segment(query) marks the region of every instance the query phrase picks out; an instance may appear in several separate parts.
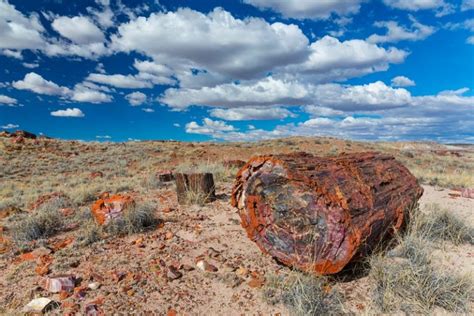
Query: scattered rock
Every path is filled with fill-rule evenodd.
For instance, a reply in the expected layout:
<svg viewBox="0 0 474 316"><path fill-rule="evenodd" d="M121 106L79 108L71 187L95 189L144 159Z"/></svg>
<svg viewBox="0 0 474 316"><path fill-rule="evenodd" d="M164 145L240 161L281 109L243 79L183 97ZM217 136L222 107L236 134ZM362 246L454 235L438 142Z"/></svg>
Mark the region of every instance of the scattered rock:
<svg viewBox="0 0 474 316"><path fill-rule="evenodd" d="M196 263L197 268L198 268L203 271L208 272L217 272L218 270L218 268L204 260L198 260Z"/></svg>
<svg viewBox="0 0 474 316"><path fill-rule="evenodd" d="M174 236L174 234L170 231L169 231L165 233L165 239L168 240L173 238Z"/></svg>
<svg viewBox="0 0 474 316"><path fill-rule="evenodd" d="M52 277L47 277L44 281L44 289L52 293L59 293L63 291L71 293L74 290L76 277L72 275L62 275L58 276Z"/></svg>
<svg viewBox="0 0 474 316"><path fill-rule="evenodd" d="M98 200L93 204L91 209L94 217L96 221L99 225L107 225L111 220L122 217L123 213L126 209L134 204L133 198L129 196L117 195L113 195L102 198Z"/></svg>
<svg viewBox="0 0 474 316"><path fill-rule="evenodd" d="M101 285L101 284L97 282L93 282L88 284L88 288L92 290L97 290Z"/></svg>
<svg viewBox="0 0 474 316"><path fill-rule="evenodd" d="M261 276L257 276L255 277L253 276L251 280L247 283L251 288L260 288L264 285L265 281L265 278Z"/></svg>
<svg viewBox="0 0 474 316"><path fill-rule="evenodd" d="M249 271L244 267L240 267L236 270L236 274L240 276L246 277L248 275Z"/></svg>
<svg viewBox="0 0 474 316"><path fill-rule="evenodd" d="M69 237L58 241L53 244L52 245L52 249L53 247L54 251L58 251L59 250L67 247L71 244L73 243L74 239L73 237Z"/></svg>
<svg viewBox="0 0 474 316"><path fill-rule="evenodd" d="M96 172L91 172L89 176L90 179L94 179L98 177L101 178L104 176L103 172L99 171L94 171Z"/></svg>
<svg viewBox="0 0 474 316"><path fill-rule="evenodd" d="M86 316L100 316L104 315L104 313L97 304L93 303L90 303L86 305L84 309L84 312Z"/></svg>
<svg viewBox="0 0 474 316"><path fill-rule="evenodd" d="M169 280L175 280L180 278L184 275L179 271L174 266L170 265L167 269L167 273L166 275Z"/></svg>
<svg viewBox="0 0 474 316"><path fill-rule="evenodd" d="M24 306L23 311L23 312L28 313L42 313L44 312L52 306L53 301L48 298L42 297L40 298L36 298L31 301L26 305Z"/></svg>

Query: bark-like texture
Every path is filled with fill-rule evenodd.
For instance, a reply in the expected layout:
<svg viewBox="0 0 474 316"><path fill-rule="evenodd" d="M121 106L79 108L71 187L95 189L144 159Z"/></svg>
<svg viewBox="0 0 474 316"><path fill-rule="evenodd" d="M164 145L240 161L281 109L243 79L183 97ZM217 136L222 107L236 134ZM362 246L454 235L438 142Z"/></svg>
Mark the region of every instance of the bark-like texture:
<svg viewBox="0 0 474 316"><path fill-rule="evenodd" d="M212 173L196 173L190 174L177 173L175 176L177 194L178 204L186 204L188 199L188 194L194 194L201 195L205 203L206 202L210 202L216 199L215 192L215 187Z"/></svg>
<svg viewBox="0 0 474 316"><path fill-rule="evenodd" d="M369 153L345 154L329 158L317 157L304 153L254 157L239 171L232 193L232 205L238 207L242 224L251 239L259 246L262 251L270 254L284 264L319 274L333 274L339 272L354 258L363 256L396 230L400 229L406 220L408 213L415 205L423 192L416 179L403 165L387 154Z"/></svg>

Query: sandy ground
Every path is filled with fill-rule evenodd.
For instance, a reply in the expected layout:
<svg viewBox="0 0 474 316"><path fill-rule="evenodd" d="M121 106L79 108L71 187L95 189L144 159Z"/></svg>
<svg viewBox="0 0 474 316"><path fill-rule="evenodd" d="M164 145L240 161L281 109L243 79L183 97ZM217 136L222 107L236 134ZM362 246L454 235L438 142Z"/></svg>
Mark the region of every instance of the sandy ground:
<svg viewBox="0 0 474 316"><path fill-rule="evenodd" d="M41 279L34 271L35 261L19 261L17 256L3 255L0 260L0 313L16 315L32 297L46 296L62 303L54 312L83 311L87 303L95 300L101 302L100 307L105 313L166 314L172 309L180 315L287 315L288 311L281 305L269 305L262 297L262 282L254 281L264 279L271 275L287 272L287 268L279 265L271 258L262 254L246 236L235 210L229 204L231 184L226 184L217 191L220 199L203 207L195 206L184 207L177 204L173 187L164 188L157 192L155 198L162 201L158 214L165 222L154 231L122 238L108 239L88 247L77 247L73 244L55 252L50 275L68 273L82 279L81 285L84 289L91 282L99 282L100 289L82 291L64 299L57 294L48 294L39 286ZM431 203L436 203L450 210L474 226L474 199L449 197L450 190L424 186L425 192L420 202L422 208ZM474 247L469 245L453 247L445 246L434 254L441 264L457 271L472 272L474 267ZM347 298L346 308L356 313L364 313L369 295L368 277L358 279L338 285ZM199 258L218 268L215 272L203 272L194 264ZM74 230L55 237L45 243L47 247L70 236L74 237ZM168 274L168 266L176 267L183 275L171 281Z"/></svg>

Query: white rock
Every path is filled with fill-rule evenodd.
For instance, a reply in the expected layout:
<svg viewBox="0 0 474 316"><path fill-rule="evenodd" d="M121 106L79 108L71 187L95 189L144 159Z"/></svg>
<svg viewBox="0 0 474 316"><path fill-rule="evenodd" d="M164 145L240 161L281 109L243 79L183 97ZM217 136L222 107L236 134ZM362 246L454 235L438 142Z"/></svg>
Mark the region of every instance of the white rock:
<svg viewBox="0 0 474 316"><path fill-rule="evenodd" d="M101 284L97 282L93 282L88 284L88 288L92 290L97 290L99 288Z"/></svg>
<svg viewBox="0 0 474 316"><path fill-rule="evenodd" d="M41 298L36 298L29 302L22 310L26 313L32 313L30 312L36 313L40 313L44 311L53 301L52 300L48 298L43 297Z"/></svg>

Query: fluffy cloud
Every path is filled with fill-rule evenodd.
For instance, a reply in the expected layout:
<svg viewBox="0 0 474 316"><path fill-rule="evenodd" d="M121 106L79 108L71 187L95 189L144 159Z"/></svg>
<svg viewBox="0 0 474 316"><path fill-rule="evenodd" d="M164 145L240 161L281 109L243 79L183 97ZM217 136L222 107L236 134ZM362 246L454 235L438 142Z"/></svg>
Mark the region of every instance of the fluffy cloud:
<svg viewBox="0 0 474 316"><path fill-rule="evenodd" d="M124 75L118 74L110 75L93 73L87 76L86 80L94 82L119 88L131 89L142 88L150 88L153 86L151 82L146 81L132 75Z"/></svg>
<svg viewBox="0 0 474 316"><path fill-rule="evenodd" d="M473 31L474 33L474 19L470 18L472 19L466 19L465 21L457 23L448 23L446 24L446 28L453 30L463 29L467 30L472 33ZM467 38L466 43L470 44L474 44L474 35L471 35L471 36Z"/></svg>
<svg viewBox="0 0 474 316"><path fill-rule="evenodd" d="M146 101L147 97L144 93L140 92L137 91L126 95L125 98L132 106L138 106L142 104Z"/></svg>
<svg viewBox="0 0 474 316"><path fill-rule="evenodd" d="M137 51L152 57L155 61L177 65L186 65L190 68L201 69L231 76L235 78L250 78L269 71L278 65L296 63L306 59L308 52L308 39L296 25L277 23L270 24L264 20L257 18L237 19L223 9L217 8L206 15L190 9L180 9L175 12L159 13L153 13L147 18L141 17L119 26L117 34L112 36L112 45L116 50L125 51Z"/></svg>
<svg viewBox="0 0 474 316"><path fill-rule="evenodd" d="M210 111L210 115L217 118L230 121L253 120L266 120L283 119L288 117L292 117L295 115L288 110L284 108L278 108L252 107L241 107L243 108L219 109L214 109Z"/></svg>
<svg viewBox="0 0 474 316"><path fill-rule="evenodd" d="M83 112L80 109L76 108L68 108L65 110L61 110L53 111L50 113L52 116L61 117L83 117L85 116Z"/></svg>
<svg viewBox="0 0 474 316"><path fill-rule="evenodd" d="M104 103L112 101L112 96L92 88L84 84L76 84L72 93L71 100L79 102L98 103Z"/></svg>
<svg viewBox="0 0 474 316"><path fill-rule="evenodd" d="M270 9L281 14L286 17L300 19L310 18L315 19L326 19L330 17L332 13L340 15L345 15L359 12L360 4L365 0L344 0L322 1L294 0L288 0L284 1L278 0L244 0L244 3L250 4L261 9Z"/></svg>
<svg viewBox="0 0 474 316"><path fill-rule="evenodd" d="M474 9L474 0L463 0L461 6L461 11L465 11L472 10Z"/></svg>
<svg viewBox="0 0 474 316"><path fill-rule="evenodd" d="M412 11L425 10L437 10L437 16L441 16L455 12L454 11L454 6L448 3L443 0L384 0L384 3L388 6L399 9L404 10Z"/></svg>
<svg viewBox="0 0 474 316"><path fill-rule="evenodd" d="M2 124L1 128L6 129L15 129L19 127L19 125L10 123L9 124L3 125Z"/></svg>
<svg viewBox="0 0 474 316"><path fill-rule="evenodd" d="M15 7L4 0L0 0L0 48L11 49L15 50L32 49L32 50L41 49L44 45L44 41L42 35L44 29L40 22L37 14L32 14L29 16L24 15L19 11L15 9Z"/></svg>
<svg viewBox="0 0 474 316"><path fill-rule="evenodd" d="M352 115L344 115L344 112L316 111L315 116L326 114L333 117L314 117L298 124L293 123L282 125L277 125L273 130L251 129L245 132L233 129L228 131L214 132L202 129L194 129L194 132L212 136L213 138L233 141L254 140L294 136L308 136L321 135L364 140L409 140L430 139L444 142L474 139L474 96L464 96L468 89L464 88L458 90L441 92L436 95L409 97L409 106L404 107L386 108L379 109L376 116ZM304 107L310 114L314 107Z"/></svg>
<svg viewBox="0 0 474 316"><path fill-rule="evenodd" d="M230 132L236 130L234 126L229 125L222 121L216 121L208 118L204 118L202 126L194 121L187 123L185 127L187 133L200 134L209 135L213 135L220 134L224 132Z"/></svg>
<svg viewBox="0 0 474 316"><path fill-rule="evenodd" d="M410 104L411 100L411 96L410 92L402 88L393 88L380 81L363 85L349 85L327 84L314 87L312 91L312 99L313 103L321 106L343 111L374 111L406 106Z"/></svg>
<svg viewBox="0 0 474 316"><path fill-rule="evenodd" d="M377 27L386 28L388 32L384 35L372 34L367 40L372 43L398 42L404 40L413 41L417 41L422 40L433 34L435 32L435 28L430 26L424 25L420 23L412 17L410 17L412 24L410 28L406 28L400 25L395 21L380 21L373 24Z"/></svg>
<svg viewBox="0 0 474 316"><path fill-rule="evenodd" d="M349 40L341 42L335 38L330 36L326 36L310 45L311 52L308 59L304 63L287 67L288 73L294 73L312 75L317 81L331 81L335 79L344 79L359 76L370 73L387 70L390 63L402 63L408 54L408 52L394 48L390 48L386 49L362 40Z"/></svg>
<svg viewBox="0 0 474 316"><path fill-rule="evenodd" d="M8 49L2 49L1 51L0 49L0 54L5 56L21 60L22 58L23 60L23 56L21 51L12 50Z"/></svg>
<svg viewBox="0 0 474 316"><path fill-rule="evenodd" d="M22 90L28 90L40 94L55 96L59 96L63 98L78 102L99 103L109 102L113 99L111 96L98 90L102 89L98 86L93 84L87 83L76 84L72 90L66 87L61 86L51 81L45 79L36 73L32 72L26 74L23 80L13 82L12 84L14 88Z"/></svg>
<svg viewBox="0 0 474 316"><path fill-rule="evenodd" d="M402 87L415 86L415 82L412 80L404 76L396 76L398 77L394 77L391 81L392 86L397 87Z"/></svg>
<svg viewBox="0 0 474 316"><path fill-rule="evenodd" d="M331 84L314 85L301 83L297 81L288 81L268 77L262 80L238 84L225 84L212 87L205 87L198 89L167 89L159 101L177 109L181 109L191 105L198 105L230 108L243 107L267 106L270 113L272 107L284 105L317 105L345 111L374 110L404 106L410 103L411 97L410 93L404 89L394 89L379 81L364 85L353 86L349 85Z"/></svg>
<svg viewBox="0 0 474 316"><path fill-rule="evenodd" d="M191 105L214 106L219 107L228 107L286 105L301 104L303 99L309 94L305 86L299 83L290 81L278 80L271 77L268 77L259 81L252 81L240 84L233 83L220 85L213 87L203 87L199 89L181 89L173 88L167 89L162 97L157 100L173 108L180 109L185 108Z"/></svg>
<svg viewBox="0 0 474 316"><path fill-rule="evenodd" d="M33 72L29 72L31 73L26 74L23 80L13 82L12 84L14 88L22 90L29 90L34 92L40 94L55 96L65 96L70 94L72 92L66 87L62 87L51 81L46 80L41 76Z"/></svg>
<svg viewBox="0 0 474 316"><path fill-rule="evenodd" d="M55 19L52 24L52 28L56 31L62 36L68 39L77 44L89 44L94 43L103 42L105 38L102 32L89 18L82 16L77 16L70 18L71 17L62 16Z"/></svg>
<svg viewBox="0 0 474 316"><path fill-rule="evenodd" d="M1 95L0 93L0 105L4 104L12 106L13 105L17 104L17 100L11 97L5 95Z"/></svg>
<svg viewBox="0 0 474 316"><path fill-rule="evenodd" d="M321 106L309 105L303 108L305 112L310 114L313 116L335 116L344 114L344 112L340 110L335 110L331 108Z"/></svg>
<svg viewBox="0 0 474 316"><path fill-rule="evenodd" d="M114 74L112 75L96 73L89 74L86 80L93 82L115 87L119 88L130 89L151 88L155 85L170 85L176 83L173 79L163 76L158 76L154 74L145 72L141 72L136 75L130 75Z"/></svg>

